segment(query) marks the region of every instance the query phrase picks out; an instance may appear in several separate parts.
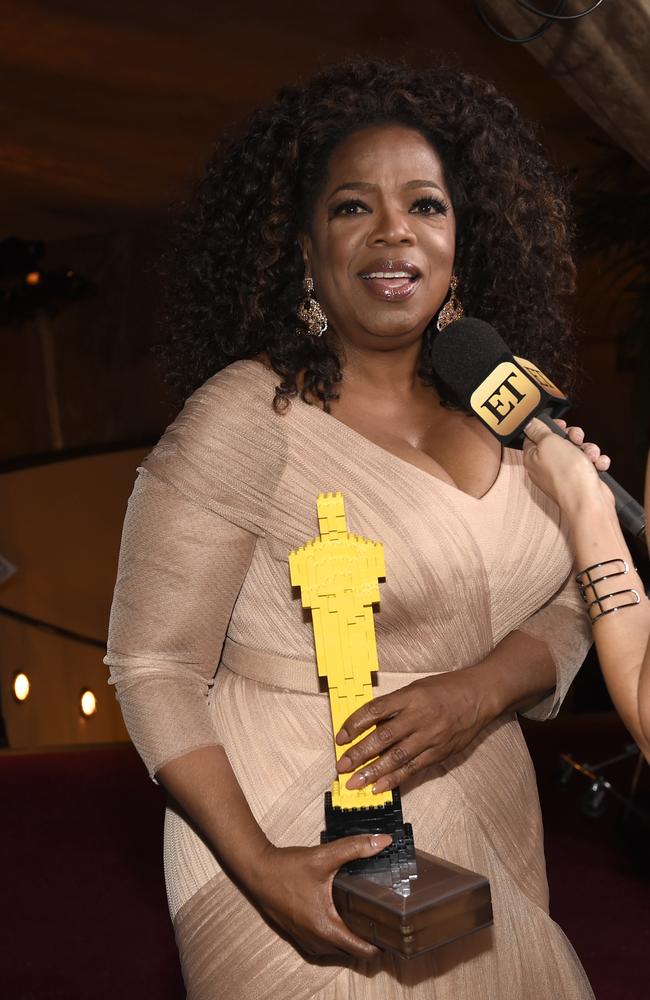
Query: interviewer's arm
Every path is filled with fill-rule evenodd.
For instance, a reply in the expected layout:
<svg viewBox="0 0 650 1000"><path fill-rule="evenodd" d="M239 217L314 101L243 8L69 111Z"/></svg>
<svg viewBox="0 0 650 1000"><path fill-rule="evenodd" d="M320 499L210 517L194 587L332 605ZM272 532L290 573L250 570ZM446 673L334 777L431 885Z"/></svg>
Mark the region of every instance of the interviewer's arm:
<svg viewBox="0 0 650 1000"><path fill-rule="evenodd" d="M529 439L524 450L526 467L534 483L557 502L566 515L571 528L578 570L613 559L625 559L629 566L629 574L616 578L616 589L634 589L640 594L640 604L604 616L594 624L594 637L604 677L618 712L646 756L650 759L650 652L648 645L650 630L650 604L618 523L612 494L599 479L591 462L573 445L553 434L538 421L533 421L526 432Z"/></svg>

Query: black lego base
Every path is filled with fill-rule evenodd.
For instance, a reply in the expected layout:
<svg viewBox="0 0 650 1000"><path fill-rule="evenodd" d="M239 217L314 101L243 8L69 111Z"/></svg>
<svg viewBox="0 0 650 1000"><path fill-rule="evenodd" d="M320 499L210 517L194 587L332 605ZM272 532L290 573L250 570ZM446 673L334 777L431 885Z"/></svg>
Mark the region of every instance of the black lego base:
<svg viewBox="0 0 650 1000"><path fill-rule="evenodd" d="M331 792L325 792L325 820L326 828L321 835L321 843L327 843L345 836L380 833L390 834L393 838L392 844L379 854L370 858L358 859L346 865L342 870L350 874L371 875L381 873L391 873L393 885L415 876L417 871L414 841L411 824L404 822L399 789L394 789L392 795L392 802L374 807L352 808L345 809L333 806Z"/></svg>

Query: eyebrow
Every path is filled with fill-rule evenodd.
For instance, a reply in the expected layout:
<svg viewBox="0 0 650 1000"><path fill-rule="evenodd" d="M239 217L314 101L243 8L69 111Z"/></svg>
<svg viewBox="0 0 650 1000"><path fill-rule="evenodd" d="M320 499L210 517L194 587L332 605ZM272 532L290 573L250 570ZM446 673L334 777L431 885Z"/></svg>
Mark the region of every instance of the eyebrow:
<svg viewBox="0 0 650 1000"><path fill-rule="evenodd" d="M350 181L339 185L329 196L328 200L341 190L351 190L365 192L371 192L377 190L377 185L368 182L360 181ZM431 187L439 190L442 194L446 194L443 188L437 183L431 180L420 179L416 179L406 183L402 186L404 190L409 190L427 187Z"/></svg>

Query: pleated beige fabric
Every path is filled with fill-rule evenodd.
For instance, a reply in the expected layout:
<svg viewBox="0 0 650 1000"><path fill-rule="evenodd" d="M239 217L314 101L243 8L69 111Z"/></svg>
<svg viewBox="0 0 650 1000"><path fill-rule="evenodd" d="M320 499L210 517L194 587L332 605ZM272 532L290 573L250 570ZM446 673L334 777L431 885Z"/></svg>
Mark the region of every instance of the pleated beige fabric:
<svg viewBox="0 0 650 1000"><path fill-rule="evenodd" d="M129 503L112 615L107 659L129 730L152 775L167 761L197 747L222 742L258 822L276 845L317 844L323 823L323 796L335 772L327 698L317 686L311 625L289 583L287 553L317 533L315 498L324 489L344 492L350 531L384 542L387 570L376 626L380 665L378 694L400 687L418 675L458 669L481 660L509 633L518 628L548 643L557 666L557 691L528 714L543 718L555 713L590 643L588 625L571 577L571 558L556 507L529 483L518 452L506 450L497 480L484 498L476 500L390 454L315 407L296 401L283 416L270 408L277 376L255 361L240 361L221 372L197 391L144 464ZM190 1000L308 1000L390 1000L404 998L446 1000L571 1000L593 996L582 970L562 931L549 919L539 806L531 762L516 718L510 715L493 722L467 750L419 774L402 788L405 817L413 823L418 847L490 876L495 910L495 927L408 964L384 956L371 965L308 963L263 918L221 869L216 857L181 814L168 808L165 827L165 868L169 902Z"/></svg>

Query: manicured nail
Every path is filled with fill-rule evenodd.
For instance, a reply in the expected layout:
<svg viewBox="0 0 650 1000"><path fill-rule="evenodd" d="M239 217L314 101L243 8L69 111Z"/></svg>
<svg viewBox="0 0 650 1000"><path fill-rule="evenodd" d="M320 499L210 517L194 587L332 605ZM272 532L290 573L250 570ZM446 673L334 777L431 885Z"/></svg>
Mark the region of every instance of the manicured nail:
<svg viewBox="0 0 650 1000"><path fill-rule="evenodd" d="M382 778L372 786L372 791L374 794L378 794L388 790L389 785L387 780Z"/></svg>
<svg viewBox="0 0 650 1000"><path fill-rule="evenodd" d="M358 771L350 778L346 784L346 788L353 790L355 789L362 788L367 782L367 778L366 773L362 771Z"/></svg>
<svg viewBox="0 0 650 1000"><path fill-rule="evenodd" d="M344 728L339 731L336 738L336 742L339 744L345 744L350 742L350 736Z"/></svg>
<svg viewBox="0 0 650 1000"><path fill-rule="evenodd" d="M385 847L389 845L392 841L392 836L387 834L376 834L371 837L371 848Z"/></svg>
<svg viewBox="0 0 650 1000"><path fill-rule="evenodd" d="M351 759L346 755L338 761L337 766L337 771L343 772L352 771L353 767Z"/></svg>

